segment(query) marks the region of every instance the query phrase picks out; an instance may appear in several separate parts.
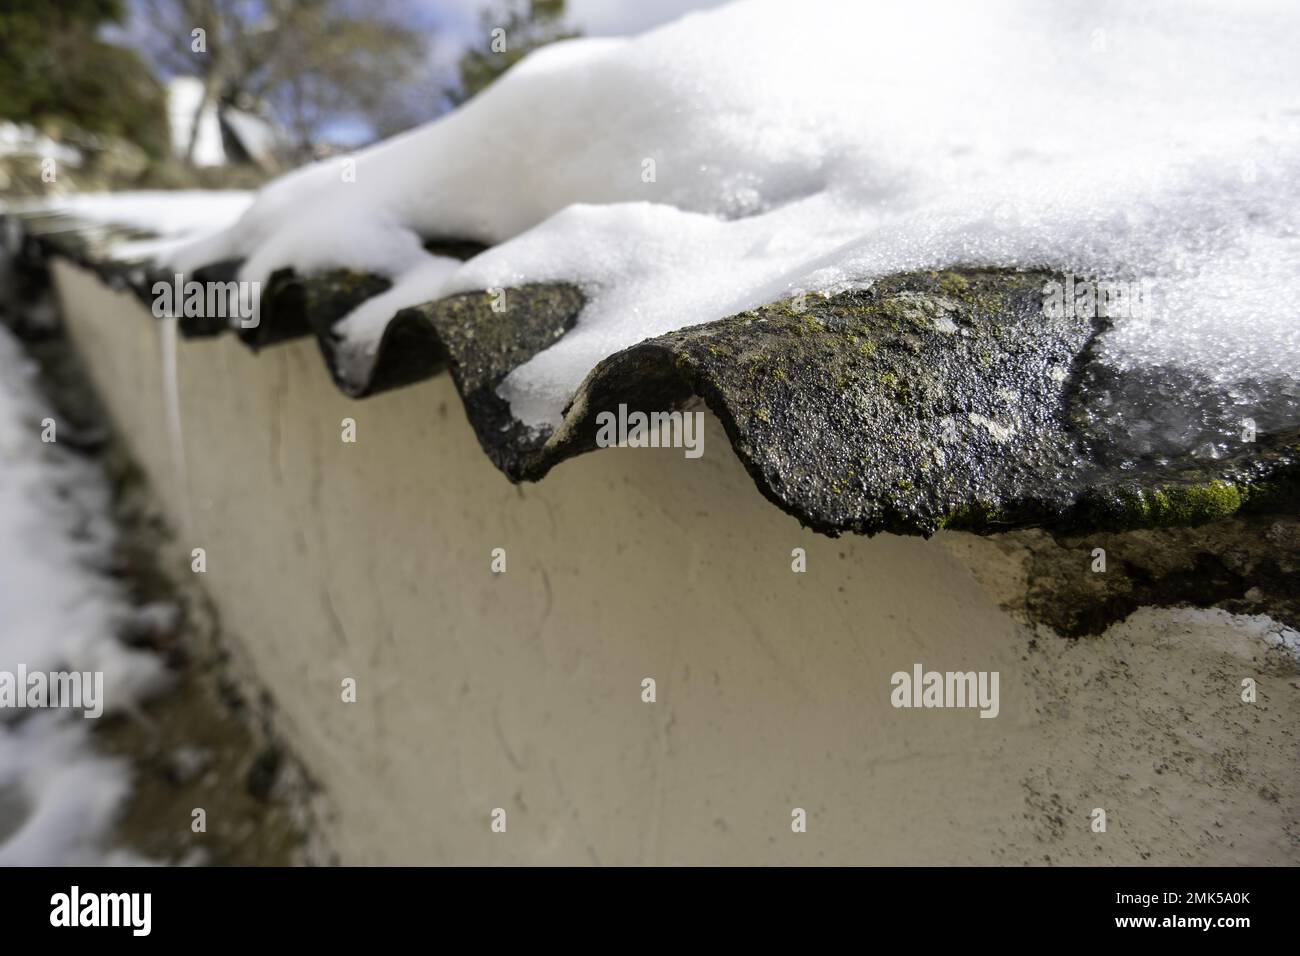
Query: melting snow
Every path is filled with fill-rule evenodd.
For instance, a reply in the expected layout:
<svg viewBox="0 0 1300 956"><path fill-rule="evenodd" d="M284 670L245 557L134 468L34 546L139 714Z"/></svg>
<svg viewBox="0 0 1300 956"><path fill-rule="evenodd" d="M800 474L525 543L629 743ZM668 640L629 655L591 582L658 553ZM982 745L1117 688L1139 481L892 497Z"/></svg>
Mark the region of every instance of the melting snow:
<svg viewBox="0 0 1300 956"><path fill-rule="evenodd" d="M1174 608L1160 611L1162 617L1172 623L1179 623L1194 627L1209 625L1227 626L1257 639L1269 647L1280 650L1300 663L1300 633L1266 615L1250 615L1234 614L1219 608Z"/></svg>
<svg viewBox="0 0 1300 956"><path fill-rule="evenodd" d="M321 162L270 184L233 228L185 247L173 260L182 268L245 255L244 279L265 280L273 269L348 267L390 275L396 286L342 320L344 373L364 377L383 329L396 309L456 292L548 280L578 281L590 300L573 332L514 372L500 387L517 417L534 426L553 426L582 378L600 359L648 336L719 318L800 290L841 290L895 271L963 264L1041 267L1147 284L1155 304L1141 315L1118 319L1101 355L1120 366L1183 362L1226 384L1245 378L1294 377L1300 365L1300 329L1288 291L1300 278L1300 57L1294 56L1300 9L1292 2L1036 2L944 0L869 3L747 1L688 17L634 39L580 39L544 48L452 115L342 160ZM498 245L464 265L425 253L421 238L466 237Z"/></svg>

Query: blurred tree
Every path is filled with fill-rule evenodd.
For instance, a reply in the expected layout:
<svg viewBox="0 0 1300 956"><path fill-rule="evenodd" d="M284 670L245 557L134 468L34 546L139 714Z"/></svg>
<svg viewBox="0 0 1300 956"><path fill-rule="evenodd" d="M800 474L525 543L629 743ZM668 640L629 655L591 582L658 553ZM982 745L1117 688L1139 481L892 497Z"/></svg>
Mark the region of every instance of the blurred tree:
<svg viewBox="0 0 1300 956"><path fill-rule="evenodd" d="M453 104L458 105L475 95L533 50L553 42L581 35L565 23L565 0L508 0L503 6L485 11L480 17L484 35L482 44L466 51L460 58L458 64L460 87L446 92Z"/></svg>
<svg viewBox="0 0 1300 956"><path fill-rule="evenodd" d="M196 117L212 104L227 104L246 109L263 105L292 137L297 159L309 158L326 125L358 117L375 129L383 126L397 91L410 86L427 64L427 42L400 4L375 5L348 0L141 0L141 20L146 29L137 32L164 73L198 76L205 92L196 108ZM191 159L198 132L197 121L185 157Z"/></svg>
<svg viewBox="0 0 1300 956"><path fill-rule="evenodd" d="M165 153L168 137L163 91L145 63L133 51L101 41L98 35L103 26L121 22L125 13L123 0L60 0L51 3L28 0L0 0L0 118L45 128L53 124L92 133L124 137L155 157Z"/></svg>

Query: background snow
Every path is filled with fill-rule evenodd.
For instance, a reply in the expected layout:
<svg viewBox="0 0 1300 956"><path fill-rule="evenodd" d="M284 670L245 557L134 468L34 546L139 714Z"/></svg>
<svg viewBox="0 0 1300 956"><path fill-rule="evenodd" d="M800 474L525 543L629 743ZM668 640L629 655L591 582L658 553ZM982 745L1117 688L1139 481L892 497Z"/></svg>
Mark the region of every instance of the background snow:
<svg viewBox="0 0 1300 956"><path fill-rule="evenodd" d="M124 647L114 636L131 607L107 574L114 532L108 517L108 490L94 466L54 444L42 443L40 420L50 414L37 399L31 383L32 371L12 337L0 326L0 669L104 671L105 713L122 712L162 686L165 671L156 656ZM91 744L91 726L80 711L0 711L0 865L60 865L130 861L127 856L105 852L103 843L122 799L130 790L126 762L96 754Z"/></svg>
<svg viewBox="0 0 1300 956"><path fill-rule="evenodd" d="M248 254L243 278L264 280L274 268L356 268L394 276L394 288L342 321L344 372L364 377L383 328L396 309L454 292L549 280L578 281L590 300L574 331L512 374L499 389L524 423L553 427L580 380L600 359L645 337L722 317L799 290L837 290L901 270L964 264L1058 268L1084 275L1145 280L1157 306L1142 318L1120 321L1101 352L1116 365L1188 363L1223 381L1296 375L1300 331L1286 291L1300 276L1295 213L1300 200L1300 59L1291 47L1300 30L1300 8L1285 2L1036 3L941 0L856 4L751 0L682 19L632 40L586 39L545 47L455 114L357 154L352 182L337 159L300 170L269 186L234 228L186 247L174 260L184 268ZM464 265L424 253L418 240L433 236L473 238L499 245ZM642 181L645 159L655 162L655 182Z"/></svg>
<svg viewBox="0 0 1300 956"><path fill-rule="evenodd" d="M138 229L162 237L172 237L218 230L236 221L253 202L254 194L245 191L197 190L164 191L160 190L113 193L76 193L50 196L7 204L16 212L35 211L64 214L79 222L89 222ZM69 228L81 228L70 221Z"/></svg>
<svg viewBox="0 0 1300 956"><path fill-rule="evenodd" d="M16 124L7 120L0 120L0 157L19 155L54 159L60 163L77 164L83 159L80 150L60 144L31 126Z"/></svg>
<svg viewBox="0 0 1300 956"><path fill-rule="evenodd" d="M15 210L38 209L43 212L64 214L69 217L69 228L83 229L85 222L137 229L150 234L151 238L117 242L111 250L113 256L123 259L152 259L169 255L184 244L220 231L235 222L253 202L254 194L246 191L189 190L185 191L138 191L118 193L82 193L47 197L24 204L14 204Z"/></svg>

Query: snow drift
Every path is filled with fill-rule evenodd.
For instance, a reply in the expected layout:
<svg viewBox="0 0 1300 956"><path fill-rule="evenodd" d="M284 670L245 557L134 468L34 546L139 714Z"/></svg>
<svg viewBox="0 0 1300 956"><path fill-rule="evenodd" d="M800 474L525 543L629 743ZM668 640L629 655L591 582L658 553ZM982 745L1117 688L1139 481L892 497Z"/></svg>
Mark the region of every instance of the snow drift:
<svg viewBox="0 0 1300 956"><path fill-rule="evenodd" d="M511 374L499 389L518 419L532 426L553 428L581 380L603 357L651 336L724 317L802 290L837 291L901 271L964 265L1041 268L1142 283L1152 292L1150 309L1115 319L1099 354L1120 367L1177 363L1196 367L1226 387L1245 379L1293 379L1300 364L1300 327L1286 291L1300 276L1300 62L1291 47L1300 30L1300 10L1288 2L1043 4L1002 0L974 5L955 0L864 3L747 1L684 19L633 39L569 40L535 53L458 112L351 157L312 165L269 185L237 223L168 257L186 271L221 259L244 259L242 278L261 281L282 266L308 273L339 266L393 277L394 286L341 320L343 374L363 378L384 327L398 309L457 292L563 279L581 285L589 300L575 330ZM433 237L472 238L495 246L467 263L429 254L421 241Z"/></svg>

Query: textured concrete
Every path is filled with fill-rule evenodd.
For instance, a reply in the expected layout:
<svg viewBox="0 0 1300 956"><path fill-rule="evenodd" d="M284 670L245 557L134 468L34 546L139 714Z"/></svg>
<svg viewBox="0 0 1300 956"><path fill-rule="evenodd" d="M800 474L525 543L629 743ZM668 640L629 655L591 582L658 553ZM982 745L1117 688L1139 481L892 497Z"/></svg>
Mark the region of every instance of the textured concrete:
<svg viewBox="0 0 1300 956"><path fill-rule="evenodd" d="M188 488L179 479L164 405L160 327L130 295L109 292L90 274L58 261L54 272L66 319L113 414L182 531L174 566L187 569L192 546L207 549L206 584L279 706L283 730L324 786L334 810L327 835L347 863L1297 863L1296 663L1223 614L1143 611L1098 638L1071 642L1017 622L970 570L1001 582L992 549L962 547L963 536L831 540L808 532L761 497L711 417L701 460L672 449L610 449L563 463L540 485L512 486L481 452L447 376L354 403L334 388L311 338L251 355L231 337L180 343L178 374ZM1000 671L1000 716L981 720L974 710L893 709L889 676L918 662L931 669ZM1241 703L1238 683L1258 680L1259 702ZM791 573L791 548L807 549L807 574ZM507 573L491 574L491 549L506 549ZM807 810L807 833L791 833L791 810ZM1107 833L1091 831L1092 808L1107 809ZM356 678L357 703L341 701L341 680ZM657 680L657 702L641 702L644 677ZM341 441L343 418L356 419L356 444ZM506 810L507 832L491 832L491 811Z"/></svg>

